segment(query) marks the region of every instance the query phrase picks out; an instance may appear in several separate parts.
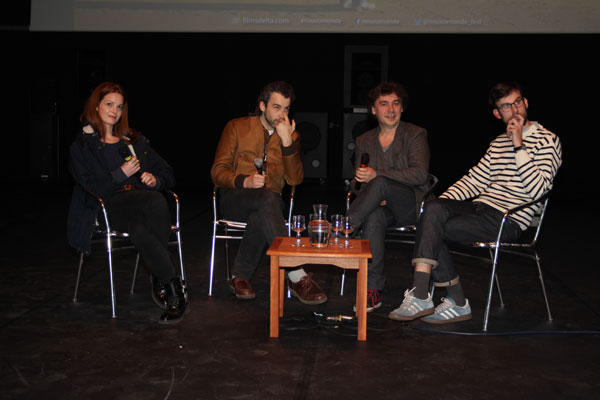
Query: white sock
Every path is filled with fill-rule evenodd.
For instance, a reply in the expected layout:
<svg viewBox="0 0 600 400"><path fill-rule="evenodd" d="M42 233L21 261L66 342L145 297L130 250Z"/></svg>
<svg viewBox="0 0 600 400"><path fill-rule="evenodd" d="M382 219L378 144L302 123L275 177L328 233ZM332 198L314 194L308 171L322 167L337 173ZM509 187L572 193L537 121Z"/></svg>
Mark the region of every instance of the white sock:
<svg viewBox="0 0 600 400"><path fill-rule="evenodd" d="M289 278L291 282L296 283L300 281L303 277L307 275L304 269L300 268L299 269L293 270L289 272L288 273L288 278Z"/></svg>

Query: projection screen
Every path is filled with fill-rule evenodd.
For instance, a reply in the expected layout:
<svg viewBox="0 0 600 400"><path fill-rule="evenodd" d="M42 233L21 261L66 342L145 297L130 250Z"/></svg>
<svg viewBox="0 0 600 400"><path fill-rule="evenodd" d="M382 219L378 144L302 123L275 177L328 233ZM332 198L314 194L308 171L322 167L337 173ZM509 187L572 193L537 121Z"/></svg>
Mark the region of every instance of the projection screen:
<svg viewBox="0 0 600 400"><path fill-rule="evenodd" d="M148 0L31 0L31 31L106 31L131 32L291 32L356 33L600 33L600 1L596 0L287 0L184 0L170 1Z"/></svg>

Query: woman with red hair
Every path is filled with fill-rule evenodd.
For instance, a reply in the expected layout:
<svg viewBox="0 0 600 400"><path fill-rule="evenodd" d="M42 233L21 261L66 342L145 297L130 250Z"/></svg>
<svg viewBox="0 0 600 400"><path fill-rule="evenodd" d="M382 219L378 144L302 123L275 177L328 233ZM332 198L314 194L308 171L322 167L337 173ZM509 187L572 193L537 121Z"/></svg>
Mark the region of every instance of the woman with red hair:
<svg viewBox="0 0 600 400"><path fill-rule="evenodd" d="M172 187L175 183L173 169L150 146L148 139L129 127L127 97L122 87L113 82L104 82L93 91L86 103L81 119L83 125L80 133L71 146L69 168L75 182L68 218L68 238L70 245L87 255L91 249L90 241L99 205L86 191L94 194L104 199L111 227L128 233L153 278L153 293L161 293L166 297L164 302L158 301L159 305L167 310L160 317L159 323L176 323L182 319L187 308L183 285L175 270L167 247L171 223L171 219L167 203L160 191Z"/></svg>

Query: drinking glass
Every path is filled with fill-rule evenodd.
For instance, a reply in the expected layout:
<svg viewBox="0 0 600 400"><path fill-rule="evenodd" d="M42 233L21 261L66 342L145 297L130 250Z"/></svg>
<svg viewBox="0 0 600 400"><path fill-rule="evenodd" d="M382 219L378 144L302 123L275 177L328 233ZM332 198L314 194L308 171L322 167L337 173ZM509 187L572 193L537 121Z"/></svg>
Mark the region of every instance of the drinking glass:
<svg viewBox="0 0 600 400"><path fill-rule="evenodd" d="M342 224L344 216L340 214L335 214L331 216L332 230L334 233L334 238L333 242L335 246L339 244L338 238L339 236L339 232L342 228Z"/></svg>
<svg viewBox="0 0 600 400"><path fill-rule="evenodd" d="M343 219L341 231L345 236L345 242L343 247L347 248L351 248L353 247L349 242L349 234L353 231L354 227L352 218L348 216L344 216Z"/></svg>
<svg viewBox="0 0 600 400"><path fill-rule="evenodd" d="M327 213L328 205L324 204L313 204L314 219L317 220L327 220L326 213Z"/></svg>
<svg viewBox="0 0 600 400"><path fill-rule="evenodd" d="M301 232L305 230L306 225L305 223L305 219L304 215L294 215L292 218L292 231L296 232L297 238L297 239L296 243L293 243L292 246L297 247L304 247L304 246L301 242Z"/></svg>

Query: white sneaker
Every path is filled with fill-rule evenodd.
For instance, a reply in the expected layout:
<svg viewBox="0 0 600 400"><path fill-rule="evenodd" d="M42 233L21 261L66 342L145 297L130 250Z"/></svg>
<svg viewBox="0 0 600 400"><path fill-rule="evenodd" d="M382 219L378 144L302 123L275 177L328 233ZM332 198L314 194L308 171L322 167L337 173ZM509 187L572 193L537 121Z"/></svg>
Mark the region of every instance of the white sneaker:
<svg viewBox="0 0 600 400"><path fill-rule="evenodd" d="M434 313L434 307L432 299L429 293L427 299L422 300L417 298L413 295L415 288L404 292L404 299L400 307L392 311L388 316L390 319L404 321L412 320Z"/></svg>
<svg viewBox="0 0 600 400"><path fill-rule="evenodd" d="M468 320L472 317L470 306L467 299L465 306L457 306L455 302L452 298L442 298L442 302L435 308L435 312L432 314L423 318L422 321L433 324L443 324Z"/></svg>

